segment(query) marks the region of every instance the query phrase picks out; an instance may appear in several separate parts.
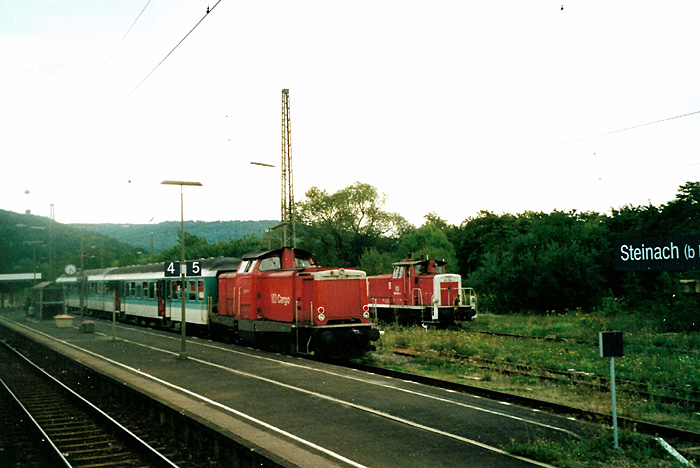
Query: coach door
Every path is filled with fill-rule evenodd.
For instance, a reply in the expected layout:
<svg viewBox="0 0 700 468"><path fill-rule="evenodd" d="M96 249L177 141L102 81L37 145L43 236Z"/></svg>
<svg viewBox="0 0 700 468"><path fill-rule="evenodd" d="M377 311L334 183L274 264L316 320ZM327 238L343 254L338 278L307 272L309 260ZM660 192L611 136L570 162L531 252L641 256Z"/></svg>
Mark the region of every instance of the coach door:
<svg viewBox="0 0 700 468"><path fill-rule="evenodd" d="M115 282L111 282L110 284L109 282L109 288L114 290L114 311L120 312L121 308L121 297L120 292L121 288L119 283Z"/></svg>
<svg viewBox="0 0 700 468"><path fill-rule="evenodd" d="M158 316L162 317L165 316L165 281L160 279L157 283L157 300Z"/></svg>

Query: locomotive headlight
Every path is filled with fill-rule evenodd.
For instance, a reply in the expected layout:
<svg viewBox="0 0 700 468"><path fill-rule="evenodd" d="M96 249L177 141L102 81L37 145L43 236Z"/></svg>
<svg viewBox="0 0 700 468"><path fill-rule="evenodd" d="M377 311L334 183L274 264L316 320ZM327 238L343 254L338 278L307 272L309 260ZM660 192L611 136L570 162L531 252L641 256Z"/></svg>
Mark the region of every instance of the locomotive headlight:
<svg viewBox="0 0 700 468"><path fill-rule="evenodd" d="M321 322L325 320L325 313L324 315L325 309L322 307L318 307L317 312L318 312L318 316L317 317L319 322Z"/></svg>
<svg viewBox="0 0 700 468"><path fill-rule="evenodd" d="M363 312L363 316L365 319L369 319L370 315L371 314L367 311L365 311Z"/></svg>

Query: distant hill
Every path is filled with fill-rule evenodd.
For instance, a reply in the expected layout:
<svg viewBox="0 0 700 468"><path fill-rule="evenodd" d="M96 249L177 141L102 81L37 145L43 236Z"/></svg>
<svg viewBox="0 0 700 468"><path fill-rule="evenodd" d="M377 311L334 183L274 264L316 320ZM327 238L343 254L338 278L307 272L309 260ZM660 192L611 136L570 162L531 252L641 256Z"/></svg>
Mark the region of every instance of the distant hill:
<svg viewBox="0 0 700 468"><path fill-rule="evenodd" d="M106 224L84 225L60 224L46 217L0 210L0 274L41 272L44 279L54 279L62 273L66 265L73 264L80 268L81 262L85 269L101 268L138 263L147 259L151 249L151 233L153 233L153 251L157 253L179 244L180 222L165 222L157 224ZM207 240L209 244L234 239L259 236L268 228L279 223L271 221L222 221L218 222L186 221L185 228L188 233ZM0 285L0 292L8 285Z"/></svg>
<svg viewBox="0 0 700 468"><path fill-rule="evenodd" d="M139 257L137 248L104 235L83 229L79 226L62 224L45 217L0 210L0 273L28 273L35 270L42 273L44 279L53 279L61 274L66 265L71 264L78 266L82 264L85 269L113 266L119 260L136 262Z"/></svg>
<svg viewBox="0 0 700 468"><path fill-rule="evenodd" d="M155 253L165 250L179 243L180 222L170 221L156 224L101 224L83 225L86 230L108 236L120 242L134 246L144 252L151 252L151 244ZM267 229L279 223L279 221L266 220L262 221L218 221L214 222L196 221L185 221L185 232L206 239L209 244L213 243L252 236L259 236Z"/></svg>

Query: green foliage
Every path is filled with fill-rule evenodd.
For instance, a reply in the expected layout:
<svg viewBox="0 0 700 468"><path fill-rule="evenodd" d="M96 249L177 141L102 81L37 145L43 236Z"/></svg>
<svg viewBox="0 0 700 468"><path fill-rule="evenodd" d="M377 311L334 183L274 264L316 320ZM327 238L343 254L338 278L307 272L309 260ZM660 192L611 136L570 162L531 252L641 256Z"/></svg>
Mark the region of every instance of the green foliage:
<svg viewBox="0 0 700 468"><path fill-rule="evenodd" d="M383 252L374 247L368 249L364 249L362 254L360 257L360 269L366 272L368 276L391 272L394 262L392 254L388 252Z"/></svg>
<svg viewBox="0 0 700 468"><path fill-rule="evenodd" d="M453 235L452 241L456 248L458 260L461 267L460 272L464 275L471 273L482 266L487 255L491 252L503 252L513 239L517 237L521 231L520 227L521 221L518 217L511 215L505 215L499 216L487 211L481 211L476 217L465 220L460 227Z"/></svg>
<svg viewBox="0 0 700 468"><path fill-rule="evenodd" d="M397 250L401 258L427 258L447 261L448 271L457 271L457 264L455 250L452 244L448 239L447 234L435 224L426 223L422 227L411 229L402 236L399 242Z"/></svg>
<svg viewBox="0 0 700 468"><path fill-rule="evenodd" d="M481 303L493 310L512 311L540 311L590 308L600 302L604 288L602 270L604 249L600 242L604 237L600 231L604 228L593 215L577 216L560 212L547 213L525 213L516 224L509 216L504 223L490 223L496 229L496 247L486 248L479 265L469 277L468 283L487 297L487 301ZM512 236L509 242L505 242L504 232ZM494 216L486 213L486 217ZM511 228L503 229L504 225Z"/></svg>
<svg viewBox="0 0 700 468"><path fill-rule="evenodd" d="M385 212L382 208L386 199L385 195L380 195L373 186L358 182L333 194L329 194L324 190L313 187L307 191L305 200L296 206L300 221L305 224L299 229L300 246L315 253L321 263L338 266L356 266L360 264L360 257L366 249L374 247L386 251L399 235L409 226L406 220L398 214Z"/></svg>
<svg viewBox="0 0 700 468"><path fill-rule="evenodd" d="M572 468L597 467L602 468L649 468L682 466L663 450L659 444L650 437L630 431L621 430L619 434L619 449L614 450L612 430L597 428L591 429L591 433L579 439L569 439L565 441L560 441L545 439L536 439L523 443L511 443L506 449L511 453L540 461L546 463L552 463L559 467Z"/></svg>

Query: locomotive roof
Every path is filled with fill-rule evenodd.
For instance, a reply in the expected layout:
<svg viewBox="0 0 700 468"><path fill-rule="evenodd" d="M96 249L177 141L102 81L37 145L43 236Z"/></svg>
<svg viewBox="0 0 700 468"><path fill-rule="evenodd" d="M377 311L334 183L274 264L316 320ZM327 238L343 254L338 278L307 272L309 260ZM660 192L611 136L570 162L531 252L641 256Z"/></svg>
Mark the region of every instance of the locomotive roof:
<svg viewBox="0 0 700 468"><path fill-rule="evenodd" d="M391 265L398 266L406 265L404 266L422 264L426 264L432 261L433 261L439 266L447 264L447 262L443 260L436 260L426 259L420 260L406 259L399 262L396 262Z"/></svg>
<svg viewBox="0 0 700 468"><path fill-rule="evenodd" d="M292 249L295 253L295 257L304 257L309 258L313 257L313 254L309 252L301 249L286 247L284 248L280 248L268 250L264 250L253 252L247 253L242 256L242 260L249 260L256 259L267 256L273 254L281 254L284 250L288 249Z"/></svg>

